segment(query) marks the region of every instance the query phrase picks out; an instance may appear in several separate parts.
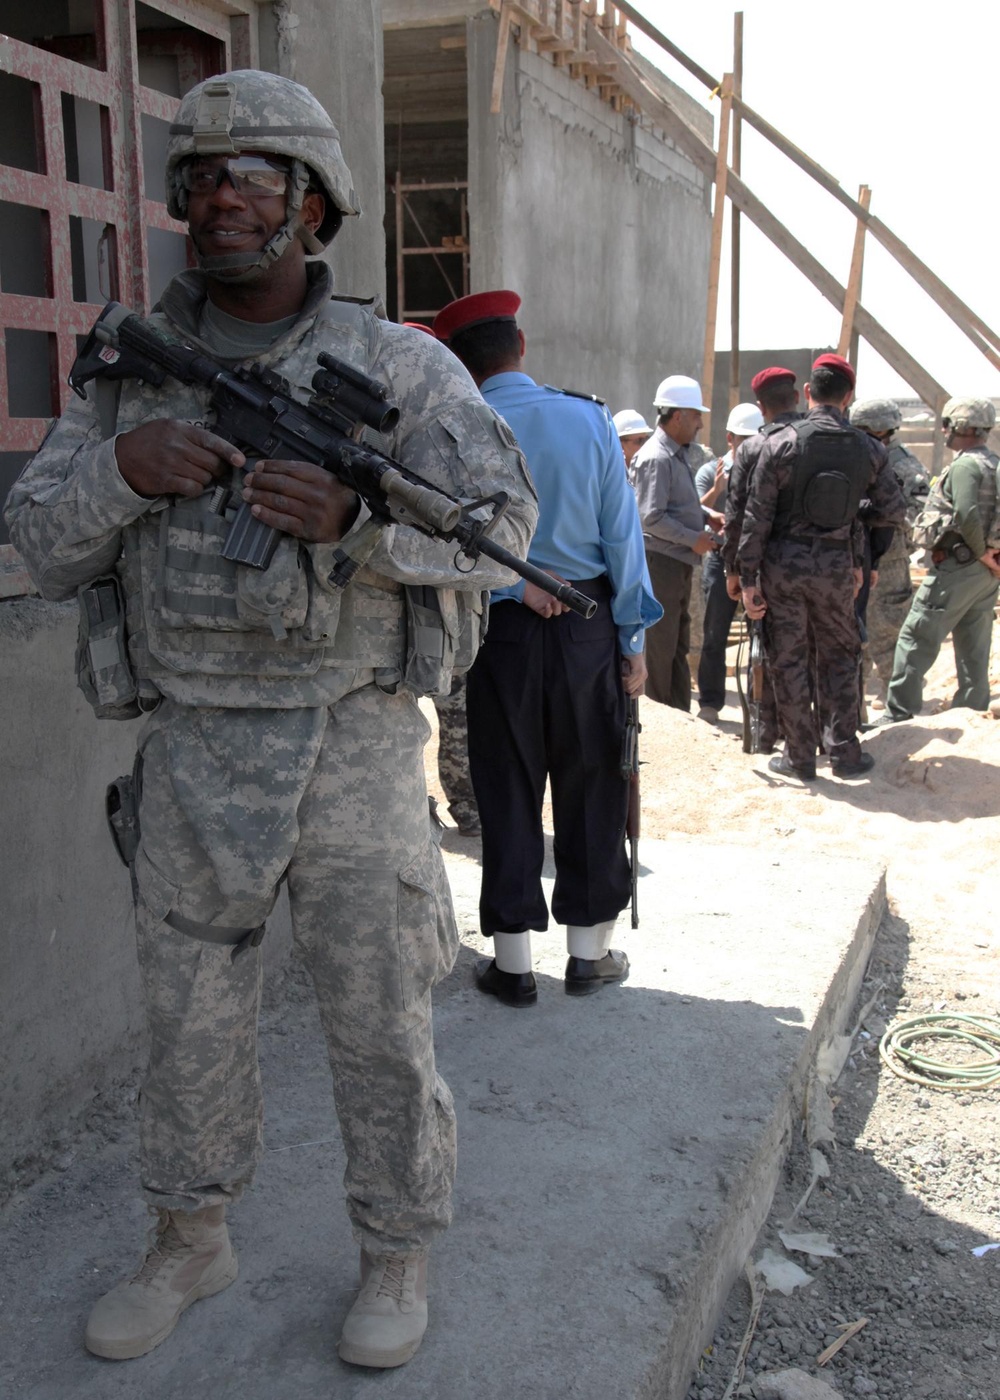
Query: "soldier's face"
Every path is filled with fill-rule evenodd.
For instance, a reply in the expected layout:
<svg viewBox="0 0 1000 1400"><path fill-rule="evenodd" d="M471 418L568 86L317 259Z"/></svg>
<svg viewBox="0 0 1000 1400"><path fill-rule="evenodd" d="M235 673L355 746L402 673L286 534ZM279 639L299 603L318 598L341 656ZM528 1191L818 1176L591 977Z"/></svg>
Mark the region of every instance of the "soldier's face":
<svg viewBox="0 0 1000 1400"><path fill-rule="evenodd" d="M247 183L240 182L241 186L226 176L215 183L215 188L203 191L191 189L188 194L188 223L190 235L199 253L205 256L259 252L281 227L286 217L287 187L276 193L251 191ZM249 157L260 153L246 152Z"/></svg>

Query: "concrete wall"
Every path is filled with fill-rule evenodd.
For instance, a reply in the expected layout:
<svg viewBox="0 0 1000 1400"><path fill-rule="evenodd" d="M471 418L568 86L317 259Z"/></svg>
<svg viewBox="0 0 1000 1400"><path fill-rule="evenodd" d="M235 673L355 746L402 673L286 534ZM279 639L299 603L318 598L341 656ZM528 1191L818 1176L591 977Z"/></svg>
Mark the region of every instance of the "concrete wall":
<svg viewBox="0 0 1000 1400"><path fill-rule="evenodd" d="M327 256L334 268L338 291L350 295L383 295L385 291L385 258L383 232L384 200L383 106L381 94L383 66L382 0L277 0L261 7L259 22L261 66L289 77L307 86L329 112L339 130L345 156L363 209L361 219L346 219Z"/></svg>
<svg viewBox="0 0 1000 1400"><path fill-rule="evenodd" d="M0 768L4 775L4 797L0 807L0 968L0 1187L15 1162L43 1152L98 1093L131 1076L139 1051L140 1022L129 882L103 827L103 803L105 783L131 767L136 723L98 723L73 682L72 661L76 630L75 607L27 600L0 604Z"/></svg>
<svg viewBox="0 0 1000 1400"><path fill-rule="evenodd" d="M636 126L544 57L509 45L501 115L489 113L499 23L492 12L473 17L468 24L470 214L473 292L501 286L517 289L524 301L520 319L528 341L526 368L536 379L602 396L614 410L627 405L649 411L656 384L667 373L698 374L702 355L710 233L708 198L702 174L672 144Z"/></svg>

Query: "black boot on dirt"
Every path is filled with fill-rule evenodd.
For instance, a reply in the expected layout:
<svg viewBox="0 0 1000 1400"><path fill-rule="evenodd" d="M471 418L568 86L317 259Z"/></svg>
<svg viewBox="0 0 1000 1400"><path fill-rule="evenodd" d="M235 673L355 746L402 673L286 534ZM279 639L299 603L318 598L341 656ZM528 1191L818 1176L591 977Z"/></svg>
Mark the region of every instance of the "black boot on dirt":
<svg viewBox="0 0 1000 1400"><path fill-rule="evenodd" d="M519 1008L535 1004L537 1000L537 988L534 973L511 973L502 971L498 968L494 959L481 959L477 965L475 975L476 986L482 992L494 996L504 1004Z"/></svg>
<svg viewBox="0 0 1000 1400"><path fill-rule="evenodd" d="M794 777L805 782L816 780L816 767L815 762L799 765L792 764L787 754L783 753L769 760L767 769L784 777Z"/></svg>
<svg viewBox="0 0 1000 1400"><path fill-rule="evenodd" d="M629 970L629 961L624 951L611 949L600 960L591 960L570 956L567 961L565 976L565 990L568 995L583 996L597 993L606 983L626 981Z"/></svg>
<svg viewBox="0 0 1000 1400"><path fill-rule="evenodd" d="M831 770L834 776L841 779L851 779L863 776L872 770L875 765L875 759L873 755L863 751L856 761L837 762L831 761Z"/></svg>

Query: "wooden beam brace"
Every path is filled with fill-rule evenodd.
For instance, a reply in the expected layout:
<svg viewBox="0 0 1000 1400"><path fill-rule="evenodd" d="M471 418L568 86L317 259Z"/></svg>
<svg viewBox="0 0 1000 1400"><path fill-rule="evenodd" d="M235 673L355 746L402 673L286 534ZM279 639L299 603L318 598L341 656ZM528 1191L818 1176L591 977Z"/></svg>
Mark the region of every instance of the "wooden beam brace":
<svg viewBox="0 0 1000 1400"><path fill-rule="evenodd" d="M702 365L702 389L707 404L711 407L714 378L715 344L726 195L729 164L729 143L733 98L733 76L728 73L724 75L721 93L722 103L716 163L714 175L715 190L704 345Z"/></svg>
<svg viewBox="0 0 1000 1400"><path fill-rule="evenodd" d="M844 358L849 357L854 331L855 310L860 296L863 268L866 225L860 218L857 223L848 282L846 291L841 330L837 353ZM859 203L867 210L870 204L871 190L867 185L861 185L859 193Z"/></svg>
<svg viewBox="0 0 1000 1400"><path fill-rule="evenodd" d="M501 8L497 39L497 48L491 94L490 110L492 114L500 114L502 107L502 98L512 19L512 6L505 0Z"/></svg>

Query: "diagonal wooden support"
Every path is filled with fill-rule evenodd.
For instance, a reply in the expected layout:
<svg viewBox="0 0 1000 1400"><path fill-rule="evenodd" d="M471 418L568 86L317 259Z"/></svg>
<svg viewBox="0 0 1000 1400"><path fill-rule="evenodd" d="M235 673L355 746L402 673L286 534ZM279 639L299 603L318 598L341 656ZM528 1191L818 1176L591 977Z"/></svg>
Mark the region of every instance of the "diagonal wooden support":
<svg viewBox="0 0 1000 1400"><path fill-rule="evenodd" d="M854 323L857 304L860 297L863 269L866 226L864 220L858 219L848 282L846 291L841 330L837 353L844 358L850 357L855 333ZM870 204L871 190L867 185L861 185L859 192L859 203L867 210Z"/></svg>

